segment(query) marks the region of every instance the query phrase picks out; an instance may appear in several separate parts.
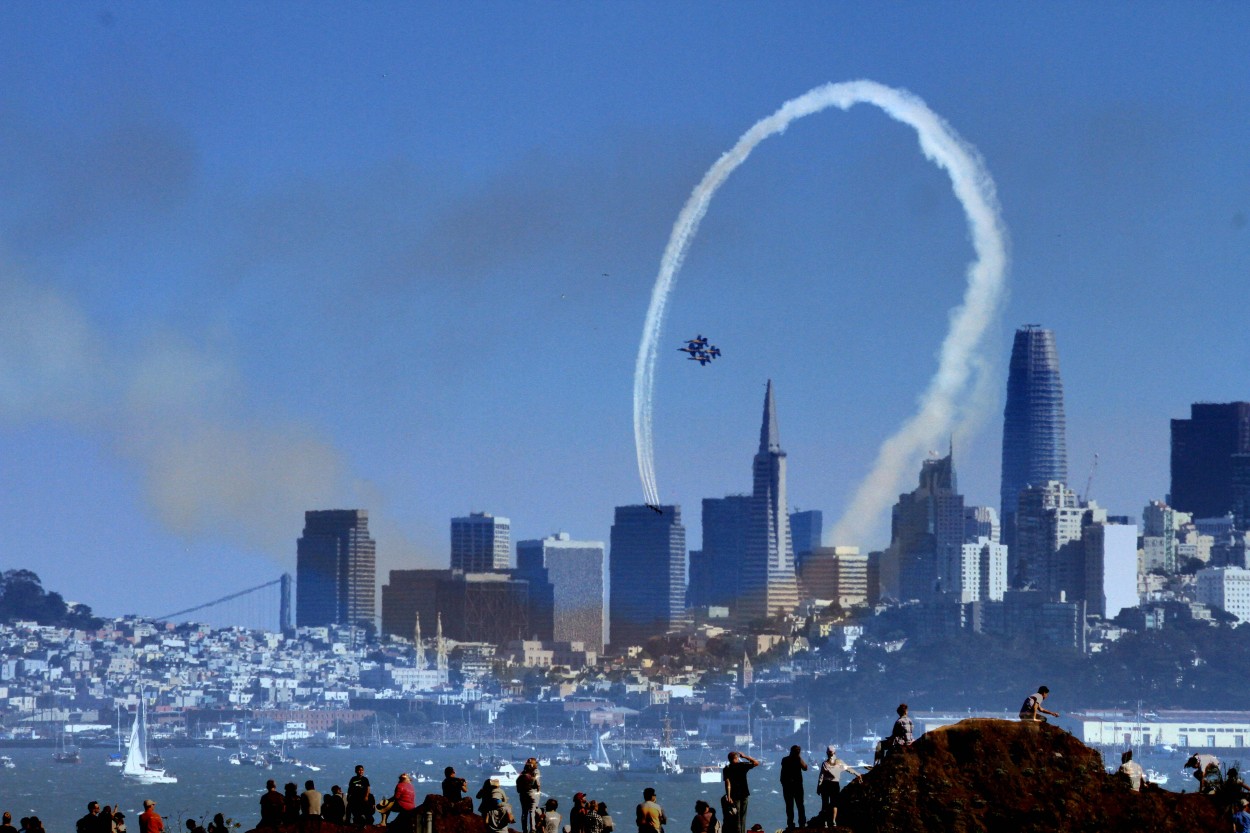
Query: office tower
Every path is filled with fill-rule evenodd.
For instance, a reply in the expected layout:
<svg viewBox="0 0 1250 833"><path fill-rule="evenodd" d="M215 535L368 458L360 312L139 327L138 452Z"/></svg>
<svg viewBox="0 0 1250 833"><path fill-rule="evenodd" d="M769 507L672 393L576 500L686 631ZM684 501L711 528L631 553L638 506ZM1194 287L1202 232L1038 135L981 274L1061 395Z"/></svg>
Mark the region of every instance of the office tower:
<svg viewBox="0 0 1250 833"><path fill-rule="evenodd" d="M468 572L482 572L510 569L510 522L508 518L496 517L488 513L472 513L466 517L453 518L451 524L451 554L450 565L452 569Z"/></svg>
<svg viewBox="0 0 1250 833"><path fill-rule="evenodd" d="M413 635L418 617L420 622L420 628L427 636L435 632L437 625L439 583L451 577L451 571L444 569L412 569L408 570L390 570L388 582L381 587L381 633L408 638Z"/></svg>
<svg viewBox="0 0 1250 833"><path fill-rule="evenodd" d="M609 572L609 631L611 645L617 653L632 645L643 645L650 638L660 636L688 623L684 606L687 575L685 529L682 524L680 505L661 505L659 514L647 505L617 506L610 535Z"/></svg>
<svg viewBox="0 0 1250 833"><path fill-rule="evenodd" d="M366 510L315 510L306 512L303 534L297 543L297 586L296 613L297 627L320 626L336 624L375 627L376 545L368 530L368 514Z"/></svg>
<svg viewBox="0 0 1250 833"><path fill-rule="evenodd" d="M1211 607L1220 609L1236 617L1241 624L1250 620L1250 570L1238 567L1210 567L1198 571L1196 575L1198 601Z"/></svg>
<svg viewBox="0 0 1250 833"><path fill-rule="evenodd" d="M1137 526L1133 525L1107 522L1086 523L1081 533L1085 559L1087 612L1108 619L1114 619L1123 609L1137 606L1139 602L1137 590Z"/></svg>
<svg viewBox="0 0 1250 833"><path fill-rule="evenodd" d="M857 547L840 546L828 547L819 546L813 549L803 564L799 574L799 584L802 598L806 601L823 600L845 607L867 604L869 592L869 556L860 554Z"/></svg>
<svg viewBox="0 0 1250 833"><path fill-rule="evenodd" d="M1067 483L1067 460L1063 392L1054 333L1034 325L1028 325L1016 332L1010 362L1003 430L1000 503L1001 512L1002 542L1010 547L1015 544L1015 516L1019 494L1028 485L1055 481Z"/></svg>
<svg viewBox="0 0 1250 833"><path fill-rule="evenodd" d="M814 550L822 545L823 525L823 513L819 510L796 511L789 515L792 542L795 558L795 571L799 570L805 557Z"/></svg>
<svg viewBox="0 0 1250 833"><path fill-rule="evenodd" d="M793 612L798 603L798 593L786 503L786 455L780 446L775 404L771 380L767 384L758 451L753 460L753 487L740 589L739 619L749 620Z"/></svg>
<svg viewBox="0 0 1250 833"><path fill-rule="evenodd" d="M605 605L605 544L600 541L575 541L566 533L560 532L543 540L518 541L516 577L528 579L532 576L550 583L553 589L552 638L558 642L582 642L587 650L601 653L607 638L607 625Z"/></svg>
<svg viewBox="0 0 1250 833"><path fill-rule="evenodd" d="M1148 571L1162 571L1168 574L1173 574L1180 570L1178 533L1182 527L1191 522L1191 517L1187 513L1179 511L1158 500L1149 502L1143 510L1142 548L1144 553L1144 569Z"/></svg>
<svg viewBox="0 0 1250 833"><path fill-rule="evenodd" d="M752 497L744 495L733 495L722 498L703 498L701 521L703 549L690 552L690 571L687 595L688 607L721 606L736 612L740 593L739 582L743 566Z"/></svg>
<svg viewBox="0 0 1250 833"><path fill-rule="evenodd" d="M981 506L965 506L964 513L965 522L964 531L964 542L974 542L981 538L986 538L994 543L1001 543L1001 529L997 512L993 507Z"/></svg>
<svg viewBox="0 0 1250 833"><path fill-rule="evenodd" d="M948 575L943 581L943 586L950 597L961 603L984 601L1000 601L1006 589L1007 561L1007 548L1003 545L992 541L985 536L975 541L962 544L959 551L959 560L947 570Z"/></svg>
<svg viewBox="0 0 1250 833"><path fill-rule="evenodd" d="M958 563L964 538L964 502L958 490L952 452L943 458L933 458L923 461L917 488L909 493L901 494L892 511L891 545L882 560L882 593L902 601L913 599L931 600L943 589L942 580L949 572L949 565Z"/></svg>
<svg viewBox="0 0 1250 833"><path fill-rule="evenodd" d="M1229 403L1195 403L1191 405L1191 418L1171 420L1171 491L1168 502L1175 509L1189 513L1196 518L1214 518L1223 516L1234 510L1234 456L1250 453L1250 402L1233 402Z"/></svg>
<svg viewBox="0 0 1250 833"><path fill-rule="evenodd" d="M1086 579L1085 550L1081 541L1082 529L1086 524L1106 521L1108 513L1093 502L1082 505L1073 491L1056 480L1041 484L1031 484L1020 493L1017 511L1017 543L1009 552L1009 580L1013 588L1041 590L1048 600L1056 600L1062 595L1071 601L1086 599Z"/></svg>

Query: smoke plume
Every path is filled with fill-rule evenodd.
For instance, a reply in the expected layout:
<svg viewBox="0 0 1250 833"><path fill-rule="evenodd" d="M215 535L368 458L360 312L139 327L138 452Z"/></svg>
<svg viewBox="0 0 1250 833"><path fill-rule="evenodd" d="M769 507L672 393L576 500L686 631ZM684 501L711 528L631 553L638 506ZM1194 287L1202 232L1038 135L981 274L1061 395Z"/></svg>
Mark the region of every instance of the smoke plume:
<svg viewBox="0 0 1250 833"><path fill-rule="evenodd" d="M845 110L858 103L872 104L916 131L923 154L949 175L954 193L965 211L976 259L966 268L967 285L961 305L950 311L950 328L941 346L937 371L921 397L917 412L880 446L874 464L831 533L833 543L859 542L894 498L910 462L946 437L953 428L977 416L962 404L983 386L985 362L980 351L987 330L997 315L1003 299L1008 258L1006 237L993 182L977 151L914 94L867 80L825 84L785 103L778 111L756 123L709 169L683 206L664 251L643 330L634 377L634 426L637 460L646 503L659 505L652 430L654 380L660 334L672 286L691 243L716 191L765 138L784 132L792 121L834 107Z"/></svg>

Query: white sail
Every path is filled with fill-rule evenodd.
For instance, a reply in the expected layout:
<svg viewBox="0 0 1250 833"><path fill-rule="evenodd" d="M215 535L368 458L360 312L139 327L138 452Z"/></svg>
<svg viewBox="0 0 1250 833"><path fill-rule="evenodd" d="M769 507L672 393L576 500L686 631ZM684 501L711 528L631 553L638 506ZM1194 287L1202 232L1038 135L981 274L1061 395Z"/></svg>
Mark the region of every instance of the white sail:
<svg viewBox="0 0 1250 833"><path fill-rule="evenodd" d="M148 769L146 746L145 707L142 695L129 738L126 758L123 767L123 776L141 776L146 774Z"/></svg>
<svg viewBox="0 0 1250 833"><path fill-rule="evenodd" d="M170 775L162 768L150 766L148 760L146 720L146 700L141 690L139 705L128 744L127 755L122 770L123 777L132 779L144 784L164 784L177 783L177 776Z"/></svg>
<svg viewBox="0 0 1250 833"><path fill-rule="evenodd" d="M603 740L609 733L596 734L594 746L592 753L591 763L595 764L599 769L606 769L611 767L611 761L604 745Z"/></svg>

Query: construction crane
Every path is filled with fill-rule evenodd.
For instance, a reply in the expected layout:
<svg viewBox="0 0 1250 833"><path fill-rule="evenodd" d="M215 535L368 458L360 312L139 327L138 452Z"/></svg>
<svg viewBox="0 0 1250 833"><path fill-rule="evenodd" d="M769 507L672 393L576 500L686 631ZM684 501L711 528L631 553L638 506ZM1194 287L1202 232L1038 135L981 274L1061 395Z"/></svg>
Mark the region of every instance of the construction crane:
<svg viewBox="0 0 1250 833"><path fill-rule="evenodd" d="M1083 495L1081 496L1080 501L1083 504L1087 504L1090 497L1092 485L1099 462L1099 457L1098 453L1094 453Z"/></svg>

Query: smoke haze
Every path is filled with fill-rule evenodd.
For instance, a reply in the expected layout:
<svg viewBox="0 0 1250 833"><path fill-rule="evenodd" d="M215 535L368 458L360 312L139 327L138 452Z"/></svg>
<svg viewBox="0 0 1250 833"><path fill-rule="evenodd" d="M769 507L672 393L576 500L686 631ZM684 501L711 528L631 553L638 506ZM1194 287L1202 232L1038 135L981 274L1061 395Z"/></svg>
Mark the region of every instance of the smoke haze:
<svg viewBox="0 0 1250 833"><path fill-rule="evenodd" d="M673 283L715 192L763 140L783 132L794 120L834 107L845 110L858 103L869 103L916 130L923 154L949 175L954 193L965 210L976 258L967 269L967 285L962 304L950 312L950 327L940 349L937 371L921 396L917 412L880 446L874 464L831 533L831 543L859 543L893 499L911 462L954 430L977 419L976 406L984 407L988 385L981 348L988 329L1002 307L1008 259L1006 233L1000 213L994 184L977 151L912 93L864 80L823 85L785 103L778 111L754 124L706 173L681 210L664 251L644 325L634 375L634 427L637 461L646 503L659 505L652 427L654 380L660 333Z"/></svg>

